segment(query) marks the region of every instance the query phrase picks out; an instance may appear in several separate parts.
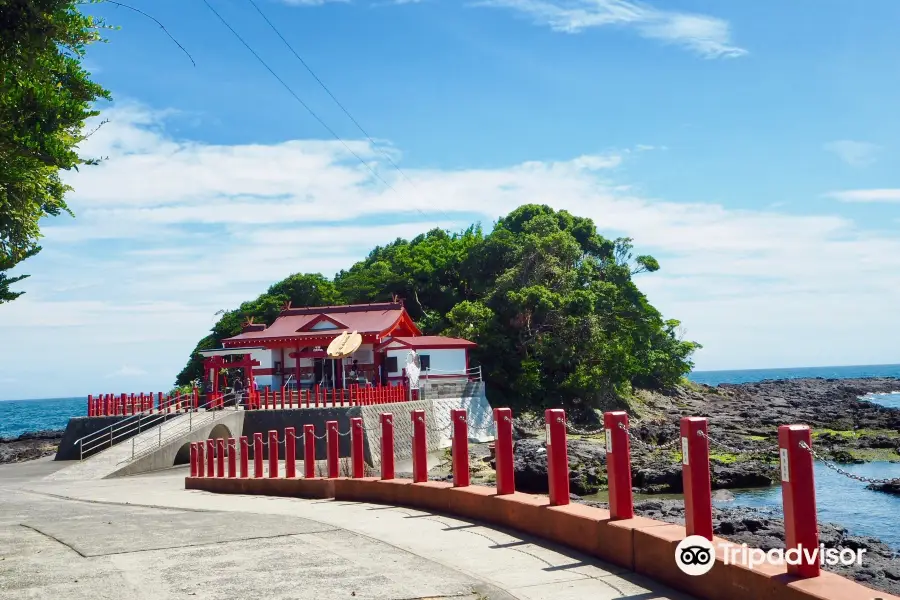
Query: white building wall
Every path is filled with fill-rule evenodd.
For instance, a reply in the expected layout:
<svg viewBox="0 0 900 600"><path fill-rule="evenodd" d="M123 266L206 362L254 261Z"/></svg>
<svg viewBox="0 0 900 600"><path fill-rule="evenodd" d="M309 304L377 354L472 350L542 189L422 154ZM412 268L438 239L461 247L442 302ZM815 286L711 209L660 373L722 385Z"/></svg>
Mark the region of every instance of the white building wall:
<svg viewBox="0 0 900 600"><path fill-rule="evenodd" d="M421 356L427 354L430 358L430 364L429 371L435 375L464 374L466 369L466 348L432 349L423 348L416 351ZM405 348L387 350L386 357L397 357L398 371L388 373L389 378L400 376L407 363L407 356L411 350Z"/></svg>

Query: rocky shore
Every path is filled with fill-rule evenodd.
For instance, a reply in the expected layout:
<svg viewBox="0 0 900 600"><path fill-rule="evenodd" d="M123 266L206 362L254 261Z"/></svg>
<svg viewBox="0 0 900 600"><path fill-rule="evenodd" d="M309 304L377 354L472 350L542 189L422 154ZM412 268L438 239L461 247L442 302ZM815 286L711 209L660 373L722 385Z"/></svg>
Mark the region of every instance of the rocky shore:
<svg viewBox="0 0 900 600"><path fill-rule="evenodd" d="M63 435L63 431L50 430L26 433L14 438L0 438L0 464L21 462L55 454Z"/></svg>

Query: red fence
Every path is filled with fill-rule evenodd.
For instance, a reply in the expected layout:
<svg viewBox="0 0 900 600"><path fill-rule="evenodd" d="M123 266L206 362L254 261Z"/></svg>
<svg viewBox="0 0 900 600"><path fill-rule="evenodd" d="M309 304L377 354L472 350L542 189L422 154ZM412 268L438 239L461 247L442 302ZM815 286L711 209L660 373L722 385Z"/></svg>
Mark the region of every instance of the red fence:
<svg viewBox="0 0 900 600"><path fill-rule="evenodd" d="M813 474L813 453L810 427L803 425L784 425L779 427L778 443L785 522L785 549L815 549L819 546ZM697 535L713 541L708 425L706 418L683 417L680 434L687 536ZM604 414L610 506L612 519L628 519L634 516L631 474L631 438L627 414L621 410ZM559 409L546 410L549 504L557 506L570 504L565 412ZM254 469L251 478L263 478L263 452L269 461L268 478L279 478L278 447L285 443L287 461L286 478L296 477L296 437L292 427L281 436L276 430L269 431L267 442L260 433L255 435ZM361 419L352 419L349 432L338 432L338 421L328 421L325 428L327 478L338 478L338 435L351 435L351 478L364 478L363 454L365 430ZM512 420L510 408L494 409L496 433L496 495L514 494ZM223 460L226 444L208 440L190 445L190 476L197 478L234 478L236 470L230 466L226 473ZM466 410L454 409L451 414L453 486L469 487L468 424ZM427 425L424 411L412 410L413 483L427 482ZM394 425L391 413L382 413L381 479L394 479ZM313 425L304 425L304 478L313 479L315 470L315 441L317 436ZM802 578L814 577L820 574L820 565L816 558L801 551L799 564L789 565L788 572ZM248 477L248 438L240 437L240 477ZM237 445L233 439L227 442L229 466L236 460L233 454Z"/></svg>
<svg viewBox="0 0 900 600"><path fill-rule="evenodd" d="M270 391L244 393L242 400L247 410L263 410L375 405L407 401L411 397L407 386L361 386L353 384L346 389L329 389L316 386L307 390L292 390ZM142 413L154 414L160 412L182 412L198 408L221 409L227 402L233 405L235 396L231 393L207 394L204 404L200 404L199 391L194 389L193 393L165 395L161 392L155 394L113 394L89 395L87 401L87 413L89 417L110 416L127 416Z"/></svg>

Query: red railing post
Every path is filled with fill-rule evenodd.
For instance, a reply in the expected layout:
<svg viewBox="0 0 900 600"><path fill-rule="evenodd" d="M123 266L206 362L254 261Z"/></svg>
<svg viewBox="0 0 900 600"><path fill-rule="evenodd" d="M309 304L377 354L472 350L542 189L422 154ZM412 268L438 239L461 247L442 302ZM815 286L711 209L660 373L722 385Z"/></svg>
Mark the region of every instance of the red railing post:
<svg viewBox="0 0 900 600"><path fill-rule="evenodd" d="M190 477L197 477L198 472L197 465L197 443L193 441L190 445Z"/></svg>
<svg viewBox="0 0 900 600"><path fill-rule="evenodd" d="M207 462L206 469L208 477L212 478L216 476L215 473L215 439L208 439L206 442L206 454Z"/></svg>
<svg viewBox="0 0 900 600"><path fill-rule="evenodd" d="M512 427L512 411L508 408L498 408L493 410L496 429L495 448L496 472L496 486L498 495L511 494L515 492Z"/></svg>
<svg viewBox="0 0 900 600"><path fill-rule="evenodd" d="M812 555L816 550L820 551L814 483L814 458L812 452L811 429L805 425L781 425L778 430L778 438L785 533L785 548L788 552L794 549L799 551L800 559L799 564L788 564L787 573L805 578L820 576L820 563L818 554Z"/></svg>
<svg viewBox="0 0 900 600"><path fill-rule="evenodd" d="M684 496L686 532L688 536L698 535L712 541L713 531L710 464L709 463L708 422L706 418L696 417L682 417L680 421L680 438L682 453L682 472Z"/></svg>
<svg viewBox="0 0 900 600"><path fill-rule="evenodd" d="M467 411L464 409L451 409L452 454L453 482L454 487L465 487L470 485L469 457L468 446L468 434Z"/></svg>
<svg viewBox="0 0 900 600"><path fill-rule="evenodd" d="M269 430L268 435L268 478L278 478L279 443L277 430Z"/></svg>
<svg viewBox="0 0 900 600"><path fill-rule="evenodd" d="M225 452L226 446L224 438L218 438L216 441L217 467L217 478L225 478Z"/></svg>
<svg viewBox="0 0 900 600"><path fill-rule="evenodd" d="M362 418L355 417L350 419L351 439L351 452L352 478L361 478L365 476L364 461L364 437L363 422Z"/></svg>
<svg viewBox="0 0 900 600"><path fill-rule="evenodd" d="M263 478L263 458L264 452L263 437L263 433L254 433L254 478Z"/></svg>
<svg viewBox="0 0 900 600"><path fill-rule="evenodd" d="M427 461L427 436L424 410L415 410L410 412L413 425L413 447L412 451L413 473L413 480L415 483L427 481L427 474L428 470Z"/></svg>
<svg viewBox="0 0 900 600"><path fill-rule="evenodd" d="M315 397L315 407L318 408L319 406L319 386L320 385L316 384L314 389Z"/></svg>
<svg viewBox="0 0 900 600"><path fill-rule="evenodd" d="M326 444L327 472L329 478L337 478L339 475L339 448L338 425L337 421L326 421Z"/></svg>
<svg viewBox="0 0 900 600"><path fill-rule="evenodd" d="M607 463L610 513L613 519L629 519L634 517L631 470L630 442L628 429L629 425L627 413L623 411L613 411L604 413L604 422L607 450Z"/></svg>
<svg viewBox="0 0 900 600"><path fill-rule="evenodd" d="M310 479L315 477L316 455L315 425L306 423L303 427L304 441L304 477Z"/></svg>
<svg viewBox="0 0 900 600"><path fill-rule="evenodd" d="M287 392L287 390L286 386L283 386L281 392L280 405L279 405L281 409L285 409L285 396Z"/></svg>
<svg viewBox="0 0 900 600"><path fill-rule="evenodd" d="M93 397L89 394L87 398L87 416L89 417L93 417L94 415Z"/></svg>
<svg viewBox="0 0 900 600"><path fill-rule="evenodd" d="M195 442L196 450L196 465L197 471L196 475L199 479L205 477L205 457L204 448L205 444L202 442Z"/></svg>
<svg viewBox="0 0 900 600"><path fill-rule="evenodd" d="M285 430L285 477L292 479L296 477L296 442L295 427L287 427Z"/></svg>
<svg viewBox="0 0 900 600"><path fill-rule="evenodd" d="M386 480L390 480L395 478L394 430L391 413L382 413L380 418L381 424L381 479Z"/></svg>
<svg viewBox="0 0 900 600"><path fill-rule="evenodd" d="M549 496L551 506L568 505L570 501L569 490L569 475L566 433L566 420L565 411L561 409L547 409L545 413L546 433L546 443L548 474Z"/></svg>
<svg viewBox="0 0 900 600"><path fill-rule="evenodd" d="M266 388L264 391L264 407L267 411L268 410L270 405L270 388Z"/></svg>
<svg viewBox="0 0 900 600"><path fill-rule="evenodd" d="M194 387L193 394L193 410L196 411L199 409L199 389L195 388Z"/></svg>
<svg viewBox="0 0 900 600"><path fill-rule="evenodd" d="M237 447L235 438L228 438L227 443L227 478L236 478L236 459Z"/></svg>
<svg viewBox="0 0 900 600"><path fill-rule="evenodd" d="M248 478L248 473L249 445L247 436L241 436L239 441L240 445L240 461L239 474L240 478L244 479Z"/></svg>

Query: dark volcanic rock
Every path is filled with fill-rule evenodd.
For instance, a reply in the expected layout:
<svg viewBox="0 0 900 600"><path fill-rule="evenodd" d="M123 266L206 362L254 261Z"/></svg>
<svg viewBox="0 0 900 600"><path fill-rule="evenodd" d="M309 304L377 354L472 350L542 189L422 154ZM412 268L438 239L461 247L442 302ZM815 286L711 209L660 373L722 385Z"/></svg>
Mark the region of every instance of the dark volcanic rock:
<svg viewBox="0 0 900 600"><path fill-rule="evenodd" d="M900 495L900 480L884 483L871 484L867 485L867 489L883 492L896 495Z"/></svg>
<svg viewBox="0 0 900 600"><path fill-rule="evenodd" d="M21 462L35 459L54 454L63 435L62 431L49 431L42 431L25 433L15 438L0 438L0 464L7 463Z"/></svg>
<svg viewBox="0 0 900 600"><path fill-rule="evenodd" d="M605 448L600 444L577 440L569 440L567 444L569 463L569 471L570 489L573 494L588 495L595 493L606 484ZM536 439L518 439L514 444L514 467L516 490L528 493L548 493L546 445L544 441Z"/></svg>

